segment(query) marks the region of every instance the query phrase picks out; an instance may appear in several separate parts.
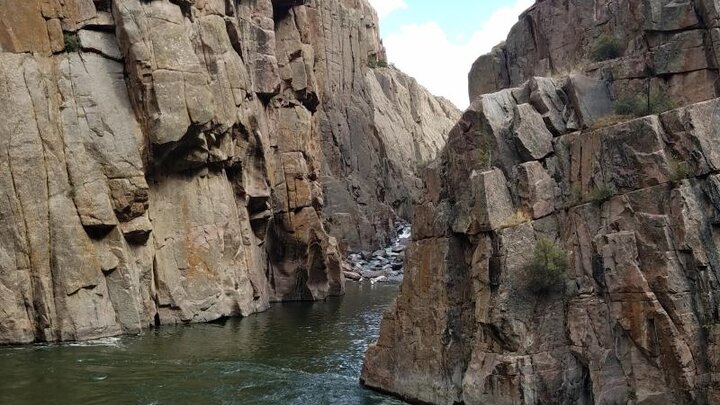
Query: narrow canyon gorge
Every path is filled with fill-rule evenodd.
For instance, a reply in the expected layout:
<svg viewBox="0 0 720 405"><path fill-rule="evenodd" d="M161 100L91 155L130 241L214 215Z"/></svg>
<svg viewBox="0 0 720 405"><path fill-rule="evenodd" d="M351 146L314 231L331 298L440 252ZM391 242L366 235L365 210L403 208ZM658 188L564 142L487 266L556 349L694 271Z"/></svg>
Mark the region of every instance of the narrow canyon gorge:
<svg viewBox="0 0 720 405"><path fill-rule="evenodd" d="M157 336L159 330L192 324L233 322L238 341L224 328L221 341L204 341L218 330L186 331L193 339L171 347L180 351L204 344L205 356L229 357L226 348L245 353L245 340L263 356L266 342L287 361L305 336L317 359L344 344L352 347L353 374L335 374L318 389L327 390L347 377L367 388L416 404L718 404L720 395L720 0L538 0L521 15L505 41L468 66L470 106L464 112L391 64L380 36L378 15L368 0L0 0L0 285L0 345L44 344L93 340L123 335ZM317 302L314 312L271 304L284 302ZM385 286L371 291L391 273L402 286ZM292 345L266 336L293 336Z"/></svg>

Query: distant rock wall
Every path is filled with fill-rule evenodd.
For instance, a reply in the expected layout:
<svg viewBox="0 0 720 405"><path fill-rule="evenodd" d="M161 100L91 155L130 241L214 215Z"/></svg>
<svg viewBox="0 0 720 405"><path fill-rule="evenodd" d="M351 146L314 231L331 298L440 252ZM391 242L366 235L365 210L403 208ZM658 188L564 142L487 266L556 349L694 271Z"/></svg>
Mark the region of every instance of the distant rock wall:
<svg viewBox="0 0 720 405"><path fill-rule="evenodd" d="M388 68L370 70L369 61L385 60L374 12L366 1L185 0L0 0L0 94L7 102L0 104L0 198L0 316L0 343L88 339L138 331L152 324L208 321L231 315L246 315L266 309L271 301L322 299L344 293L340 248L372 246L388 236L397 213L408 215L411 198L417 194L416 162L432 159L446 139L445 131L460 113L447 103L436 99L400 72Z"/></svg>
<svg viewBox="0 0 720 405"><path fill-rule="evenodd" d="M469 91L471 100L480 95L519 85L534 76L546 76L579 73L612 81L618 97L632 95L649 90L653 92L666 94L679 105L707 100L720 95L718 72L720 60L720 3L716 0L596 0L590 1L540 0L522 15L505 42L476 61L469 75ZM596 61L593 53L603 41L612 42L608 60Z"/></svg>

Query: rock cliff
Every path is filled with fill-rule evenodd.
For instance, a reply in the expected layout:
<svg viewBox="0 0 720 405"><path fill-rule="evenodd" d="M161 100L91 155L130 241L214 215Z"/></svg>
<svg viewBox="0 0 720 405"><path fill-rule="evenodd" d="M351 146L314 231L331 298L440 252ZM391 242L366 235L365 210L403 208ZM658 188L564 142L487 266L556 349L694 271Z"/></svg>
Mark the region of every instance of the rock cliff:
<svg viewBox="0 0 720 405"><path fill-rule="evenodd" d="M483 94L519 85L534 76L546 76L579 73L612 81L619 96L645 91L648 87L653 91L667 93L681 105L706 100L720 95L718 83L718 65L720 61L720 4L715 0L601 0L587 1L565 0L541 0L520 16L520 20L512 29L506 42L495 48L490 54L481 56L474 64L470 73L470 93L471 99Z"/></svg>
<svg viewBox="0 0 720 405"><path fill-rule="evenodd" d="M0 344L83 339L137 332L148 325L206 321L265 310L271 301L320 299L344 293L340 248L372 246L388 236L397 213L409 216L412 197L419 193L416 164L433 158L459 114L449 103L436 99L402 73L390 68L370 69L385 58L374 12L365 0L328 1L274 0L0 0L0 94L6 102L0 104L0 197Z"/></svg>
<svg viewBox="0 0 720 405"><path fill-rule="evenodd" d="M720 196L720 99L714 99L716 64L712 60L717 2L541 1L523 15L505 44L477 61L471 73L470 93L474 101L451 132L441 156L425 173L425 200L415 207L412 240L407 253L404 285L395 305L384 315L379 341L369 348L361 379L366 385L413 400L430 403L505 404L711 404L720 402L720 259L718 255ZM587 40L600 31L626 36L627 55L580 70L584 73L550 78L532 75L552 73L583 58ZM650 85L682 107L635 118L615 115L617 105L636 81ZM617 73L635 67L633 54L645 63L664 49L671 49L677 73L642 68L643 77L622 77ZM701 51L690 38L694 35L701 37ZM496 82L483 81L493 72L498 73Z"/></svg>

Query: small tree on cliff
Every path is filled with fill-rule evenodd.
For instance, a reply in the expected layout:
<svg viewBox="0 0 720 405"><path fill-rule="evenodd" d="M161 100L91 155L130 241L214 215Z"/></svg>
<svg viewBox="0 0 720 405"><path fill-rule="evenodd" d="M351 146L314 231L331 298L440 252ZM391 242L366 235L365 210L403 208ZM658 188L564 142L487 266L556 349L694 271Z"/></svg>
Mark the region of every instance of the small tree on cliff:
<svg viewBox="0 0 720 405"><path fill-rule="evenodd" d="M622 56L622 46L619 40L615 37L611 35L605 34L596 39L596 40L591 51L591 59L595 62L599 62L614 59Z"/></svg>
<svg viewBox="0 0 720 405"><path fill-rule="evenodd" d="M538 241L535 247L532 260L528 267L528 290L536 295L546 295L563 290L565 283L565 276L568 266L567 253L552 241L543 238Z"/></svg>

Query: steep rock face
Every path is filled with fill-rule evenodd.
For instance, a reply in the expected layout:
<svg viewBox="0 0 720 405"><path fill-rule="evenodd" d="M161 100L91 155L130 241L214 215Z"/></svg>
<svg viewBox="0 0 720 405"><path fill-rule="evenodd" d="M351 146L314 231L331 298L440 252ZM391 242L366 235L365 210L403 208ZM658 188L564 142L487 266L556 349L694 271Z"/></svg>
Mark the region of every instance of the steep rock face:
<svg viewBox="0 0 720 405"><path fill-rule="evenodd" d="M404 284L396 304L384 315L379 341L369 348L361 377L366 385L408 398L431 403L506 404L586 404L637 403L710 404L720 402L720 271L718 214L720 99L694 104L662 114L578 131L570 124L581 117L594 120L610 113L611 95L605 83L574 76L561 80L535 78L520 86L477 98L453 130L440 160L426 172L426 201L416 206ZM554 243L569 265L565 275L543 294L532 288L535 251L542 241Z"/></svg>
<svg viewBox="0 0 720 405"><path fill-rule="evenodd" d="M377 32L378 20L365 1L323 2L320 11L307 6L305 15L298 15L296 21L302 32L301 37L313 44L317 61L315 70L321 101L319 108L317 125L321 134L324 163L320 180L326 195L324 214L327 219L328 231L349 248L372 250L388 240L397 213L409 219L413 204L422 187L416 173L419 167L434 159L447 138L447 133L461 115L457 108L447 101L433 97L413 79L393 68L364 68L384 61L384 52ZM354 4L350 9L343 3ZM327 32L342 33L328 36Z"/></svg>
<svg viewBox="0 0 720 405"><path fill-rule="evenodd" d="M397 72L386 72L389 81L417 94L411 105L389 108L374 86L384 74L368 69L368 60L383 58L374 12L365 1L255 1L81 0L65 1L31 0L20 2L0 1L0 95L13 103L2 103L0 163L0 279L0 343L86 339L138 331L154 323L200 322L261 311L272 301L321 299L344 292L338 242L325 229L323 211L332 184L323 180L337 174L327 167L356 155L385 164L388 156L375 139L394 135L377 133L376 116L389 115L415 138L396 138L402 151L412 150L415 158L433 157L445 136L426 114L457 115ZM368 110L369 124L364 120L339 152L327 146L332 142L328 125L351 127L355 108ZM333 215L355 209L358 218L372 217L379 232L394 213L359 209L356 196L333 206ZM346 98L341 114L330 120L326 98L336 84L346 86L363 98ZM416 187L412 171L383 187ZM368 197L374 205L390 206L375 193ZM337 237L358 228L335 228ZM359 149L355 143L374 147Z"/></svg>
<svg viewBox="0 0 720 405"><path fill-rule="evenodd" d="M618 97L633 95L645 91L666 94L679 105L711 99L719 95L718 66L720 51L720 3L716 0L646 0L596 0L590 1L540 0L522 15L505 42L477 60L471 69L469 89L471 100L480 95L519 85L532 77L580 73L612 81Z"/></svg>
<svg viewBox="0 0 720 405"><path fill-rule="evenodd" d="M461 113L448 101L431 96L410 77L392 68L377 68L366 72L361 83L353 84L346 94L332 95L327 103L326 114L320 119L324 137L324 152L327 163L321 181L325 189L326 201L324 213L328 220L328 231L352 250L372 250L385 241L393 230L393 222L397 214L409 221L415 203L422 195L422 183L417 173L433 160L445 144L448 133Z"/></svg>

